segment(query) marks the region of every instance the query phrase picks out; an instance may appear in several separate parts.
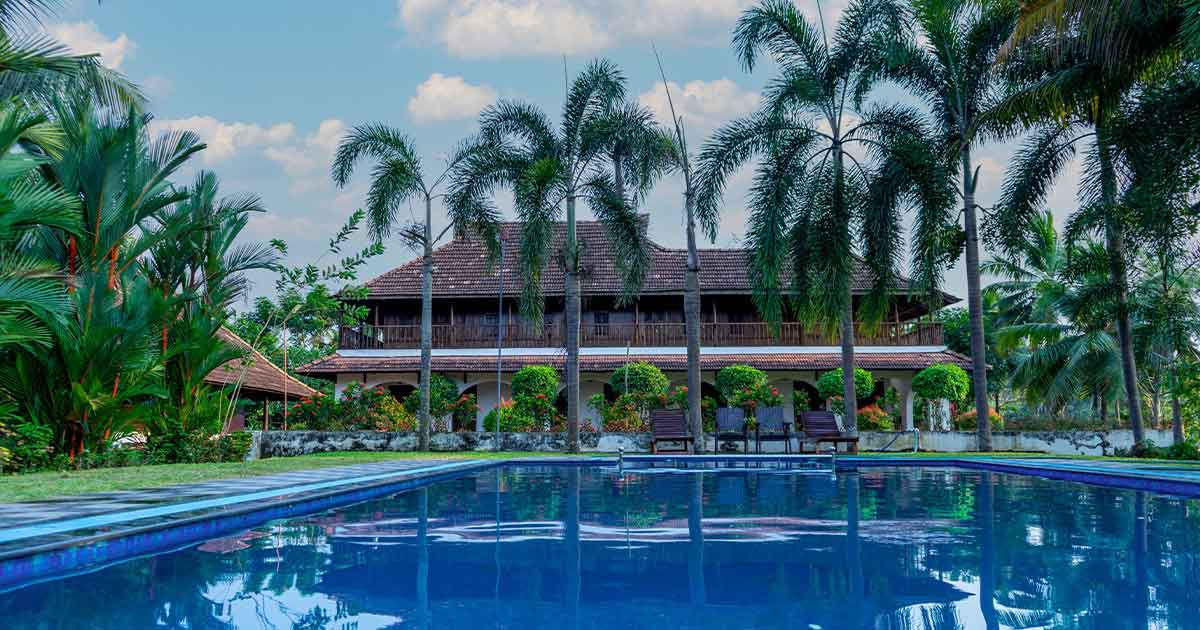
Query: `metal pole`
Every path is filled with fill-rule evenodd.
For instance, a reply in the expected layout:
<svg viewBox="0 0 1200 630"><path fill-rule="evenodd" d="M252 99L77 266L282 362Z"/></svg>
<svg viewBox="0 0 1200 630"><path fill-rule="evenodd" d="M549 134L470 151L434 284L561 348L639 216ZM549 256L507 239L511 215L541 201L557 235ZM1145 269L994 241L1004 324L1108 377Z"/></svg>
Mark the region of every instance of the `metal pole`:
<svg viewBox="0 0 1200 630"><path fill-rule="evenodd" d="M494 431L494 450L500 451L500 431L502 392L501 376L502 372L502 354L505 322L504 317L504 244L501 237L499 245L500 253L498 275L498 314L496 380L496 407Z"/></svg>

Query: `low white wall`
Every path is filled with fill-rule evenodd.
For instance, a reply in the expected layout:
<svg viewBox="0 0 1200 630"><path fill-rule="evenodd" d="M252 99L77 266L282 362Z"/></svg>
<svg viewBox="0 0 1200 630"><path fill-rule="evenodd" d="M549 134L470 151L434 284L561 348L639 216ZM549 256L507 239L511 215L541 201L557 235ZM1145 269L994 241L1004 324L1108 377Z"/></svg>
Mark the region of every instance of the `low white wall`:
<svg viewBox="0 0 1200 630"><path fill-rule="evenodd" d="M1118 450L1130 450L1134 443L1132 430L1113 430L1109 431L1051 431L1033 432L997 431L992 434L993 447L994 451L1030 452L1065 455L1112 455ZM976 450L976 436L974 432L953 431L949 432L920 432L920 450L934 452L960 452ZM860 436L860 449L868 451L881 450L891 441L888 451L911 451L916 437L910 432L897 437L895 433L875 432L862 432ZM1173 443L1171 430L1146 430L1146 438L1160 446L1167 446Z"/></svg>

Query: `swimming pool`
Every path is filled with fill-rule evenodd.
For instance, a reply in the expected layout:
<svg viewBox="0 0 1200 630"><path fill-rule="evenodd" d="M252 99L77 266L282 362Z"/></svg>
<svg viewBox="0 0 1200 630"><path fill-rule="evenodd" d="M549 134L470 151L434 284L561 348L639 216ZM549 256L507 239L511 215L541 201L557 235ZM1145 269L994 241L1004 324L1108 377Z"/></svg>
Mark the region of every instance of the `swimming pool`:
<svg viewBox="0 0 1200 630"><path fill-rule="evenodd" d="M956 628L1200 628L1200 505L1193 499L1027 476L950 467L846 467L815 469L693 469L558 465L504 465L309 516L286 519L168 553L134 559L86 573L16 588L0 595L0 623L6 628L557 628L816 628L945 629Z"/></svg>

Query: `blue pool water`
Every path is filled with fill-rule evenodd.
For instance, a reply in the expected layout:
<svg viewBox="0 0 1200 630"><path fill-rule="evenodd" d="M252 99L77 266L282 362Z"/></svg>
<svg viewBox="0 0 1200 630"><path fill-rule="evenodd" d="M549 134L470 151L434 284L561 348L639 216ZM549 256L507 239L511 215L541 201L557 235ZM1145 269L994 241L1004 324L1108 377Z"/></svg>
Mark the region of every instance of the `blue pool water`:
<svg viewBox="0 0 1200 630"><path fill-rule="evenodd" d="M239 534L0 594L0 628L271 628L361 630L376 628L857 628L919 630L1034 628L1200 628L1200 504L1189 499L1024 476L948 468L877 467L832 471L733 470L729 471L626 470L597 466L505 466L323 513L270 523Z"/></svg>

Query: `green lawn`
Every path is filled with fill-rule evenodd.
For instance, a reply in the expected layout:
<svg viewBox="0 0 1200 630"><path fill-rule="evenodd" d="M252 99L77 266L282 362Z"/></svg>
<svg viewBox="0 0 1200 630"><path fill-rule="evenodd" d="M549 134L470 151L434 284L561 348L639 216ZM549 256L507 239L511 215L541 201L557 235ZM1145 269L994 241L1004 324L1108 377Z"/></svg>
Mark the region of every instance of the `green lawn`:
<svg viewBox="0 0 1200 630"><path fill-rule="evenodd" d="M292 471L397 459L483 459L559 455L555 453L523 452L407 453L381 452L342 452L280 458L273 458L241 463L184 464L107 468L78 471L33 473L0 477L0 503L8 502L38 500L89 493L149 488L220 479L255 476Z"/></svg>
<svg viewBox="0 0 1200 630"><path fill-rule="evenodd" d="M241 463L159 465L60 472L46 472L0 476L0 503L48 499L90 493L149 488L219 479L247 477L292 471L397 459L486 459L520 457L559 456L563 454L540 452L439 452L435 453L343 452L267 459ZM892 453L862 453L868 457L874 455L926 458L974 457L979 456L1037 458L1047 457L1149 463L1158 460L1087 456L1058 456L1039 453L926 453L896 452ZM1173 460L1172 464L1186 465Z"/></svg>

